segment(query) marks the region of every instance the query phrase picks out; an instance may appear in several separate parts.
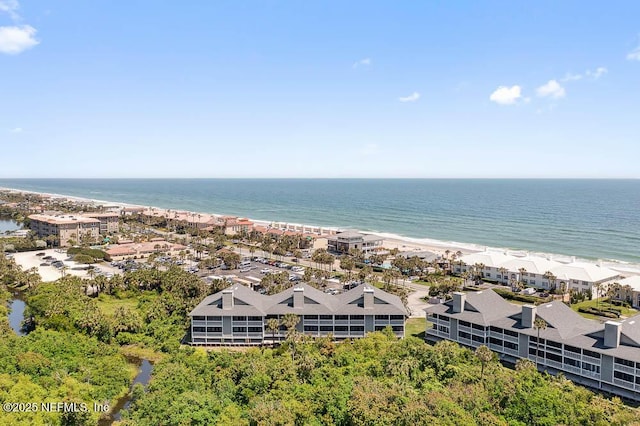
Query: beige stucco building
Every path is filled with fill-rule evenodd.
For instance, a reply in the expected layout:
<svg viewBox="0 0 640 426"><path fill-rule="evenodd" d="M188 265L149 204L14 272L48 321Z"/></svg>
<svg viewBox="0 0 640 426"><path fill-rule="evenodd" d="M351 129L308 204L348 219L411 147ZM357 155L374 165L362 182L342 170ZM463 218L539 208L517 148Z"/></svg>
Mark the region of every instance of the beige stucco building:
<svg viewBox="0 0 640 426"><path fill-rule="evenodd" d="M81 216L63 215L52 216L39 214L29 215L30 223L30 229L40 238L45 238L48 236L53 235L57 237L59 246L63 247L70 246L72 241L77 242L88 237L92 240L98 240L100 232L100 220L93 218Z"/></svg>

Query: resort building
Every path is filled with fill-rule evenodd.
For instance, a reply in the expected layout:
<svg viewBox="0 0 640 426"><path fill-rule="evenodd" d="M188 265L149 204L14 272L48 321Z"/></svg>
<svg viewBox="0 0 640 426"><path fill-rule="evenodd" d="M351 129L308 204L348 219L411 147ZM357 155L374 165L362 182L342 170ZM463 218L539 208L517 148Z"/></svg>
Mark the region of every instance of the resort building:
<svg viewBox="0 0 640 426"><path fill-rule="evenodd" d="M63 215L52 216L40 214L33 214L28 217L30 220L30 229L40 238L45 238L52 235L56 237L60 247L70 246L72 242L78 242L85 238L92 240L98 240L100 232L100 220L83 216Z"/></svg>
<svg viewBox="0 0 640 426"><path fill-rule="evenodd" d="M636 309L640 308L640 276L631 276L616 282L620 285L618 293L616 294L616 298L623 300L629 301L632 305Z"/></svg>
<svg viewBox="0 0 640 426"><path fill-rule="evenodd" d="M187 249L187 247L179 244L170 243L164 240L160 239L149 242L135 243L132 242L113 245L109 247L106 251L113 260L131 259L139 259L148 257L151 253L162 253L175 254Z"/></svg>
<svg viewBox="0 0 640 426"><path fill-rule="evenodd" d="M83 216L100 220L100 225L99 229L101 234L113 234L119 232L119 215L116 213L85 213Z"/></svg>
<svg viewBox="0 0 640 426"><path fill-rule="evenodd" d="M350 250L355 249L361 250L363 253L368 254L381 249L383 244L383 238L374 235L364 234L353 231L347 231L328 237L328 250L338 253L348 253Z"/></svg>
<svg viewBox="0 0 640 426"><path fill-rule="evenodd" d="M459 274L472 271L480 274L482 278L504 284L509 284L513 282L520 282L528 286L544 289L560 288L560 284L564 284L566 291L573 289L583 292L592 289L594 285L612 282L620 278L620 274L613 270L594 264L582 262L576 262L574 257L570 263L563 263L542 257L536 256L516 256L496 251L486 251L462 256L453 263L452 268L454 273Z"/></svg>
<svg viewBox="0 0 640 426"><path fill-rule="evenodd" d="M287 314L296 314L300 319L296 329L301 333L316 337L331 335L336 339L358 338L364 336L369 332L378 331L390 326L397 337L404 337L404 329L407 312L399 298L376 288L362 285L340 295L332 295L324 293L306 284L301 284L274 295L262 295L238 283L215 294L206 297L189 315L191 319L191 345L253 345L284 340L287 330L283 325L274 333L266 328L268 320L273 318L280 320Z"/></svg>
<svg viewBox="0 0 640 426"><path fill-rule="evenodd" d="M428 325L425 336L426 340L433 342L444 339L454 341L471 348L485 345L499 354L501 360L514 364L518 359L526 358L538 364L538 368L553 374L561 373L575 382L640 402L640 321L632 318L619 322L609 321L603 324L584 318L560 301L556 301L538 306L525 305L519 306L508 303L491 289L477 292L453 293L453 300L426 309ZM546 327L537 328L535 321L539 318L545 321Z"/></svg>

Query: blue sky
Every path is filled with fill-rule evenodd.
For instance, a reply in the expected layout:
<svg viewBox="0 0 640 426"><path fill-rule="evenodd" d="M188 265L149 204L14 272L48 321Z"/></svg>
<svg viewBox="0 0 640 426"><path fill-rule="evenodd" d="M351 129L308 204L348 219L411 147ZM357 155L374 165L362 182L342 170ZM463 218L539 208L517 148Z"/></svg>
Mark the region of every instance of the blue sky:
<svg viewBox="0 0 640 426"><path fill-rule="evenodd" d="M621 177L640 178L640 1L595 2L573 1L347 2L225 1L208 2L0 0L0 177Z"/></svg>

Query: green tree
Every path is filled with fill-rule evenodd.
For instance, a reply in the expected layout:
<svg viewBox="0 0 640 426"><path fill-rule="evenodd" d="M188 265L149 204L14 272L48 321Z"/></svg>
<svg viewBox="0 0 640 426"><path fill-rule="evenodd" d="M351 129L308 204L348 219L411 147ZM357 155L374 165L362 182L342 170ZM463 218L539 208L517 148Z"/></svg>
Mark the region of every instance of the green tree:
<svg viewBox="0 0 640 426"><path fill-rule="evenodd" d="M537 317L534 322L534 328L537 332L536 351L536 366L538 363L539 356L540 350L540 330L544 330L547 328L547 324L545 320L539 317Z"/></svg>
<svg viewBox="0 0 640 426"><path fill-rule="evenodd" d="M483 377L484 373L485 365L490 362L493 358L493 353L486 345L481 345L476 349L475 354L481 364L481 382L482 380L484 385Z"/></svg>

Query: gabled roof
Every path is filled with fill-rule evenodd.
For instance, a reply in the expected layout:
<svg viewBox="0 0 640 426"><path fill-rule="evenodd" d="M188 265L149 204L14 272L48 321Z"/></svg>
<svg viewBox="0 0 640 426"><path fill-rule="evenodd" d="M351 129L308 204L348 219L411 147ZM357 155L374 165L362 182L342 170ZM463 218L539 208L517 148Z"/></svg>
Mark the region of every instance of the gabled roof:
<svg viewBox="0 0 640 426"><path fill-rule="evenodd" d="M483 290L485 291L472 292L466 293L464 310L460 313L453 313L453 301L449 301L443 304L433 306L424 310L428 312L442 314L446 314L454 318L458 318L464 321L473 322L478 324L489 325L490 322L503 317L507 317L519 313L520 309L516 306L508 302L492 290Z"/></svg>
<svg viewBox="0 0 640 426"><path fill-rule="evenodd" d="M555 301L550 303L544 304L537 306L537 316L541 318L551 327L555 329L563 340L566 340L576 336L594 332L600 329L601 325L595 321L587 319L577 313L560 301Z"/></svg>
<svg viewBox="0 0 640 426"><path fill-rule="evenodd" d="M289 313L294 313L300 315L362 315L373 314L396 315L408 315L399 297L385 292L379 289L366 286L359 286L344 294L337 296L326 294L307 284L300 284L274 295L269 296L258 293L240 284L235 284L225 290L233 290L234 304L233 308L229 310L222 310L222 292L207 296L201 303L197 305L189 315L208 316L236 315L241 316L272 315L283 315ZM374 296L374 309L364 309L363 300L365 288L373 290ZM296 289L302 289L305 304L303 308L293 308L293 302L294 294Z"/></svg>
<svg viewBox="0 0 640 426"><path fill-rule="evenodd" d="M631 276L618 281L620 285L624 287L624 286L628 285L635 291L640 291L640 276Z"/></svg>

